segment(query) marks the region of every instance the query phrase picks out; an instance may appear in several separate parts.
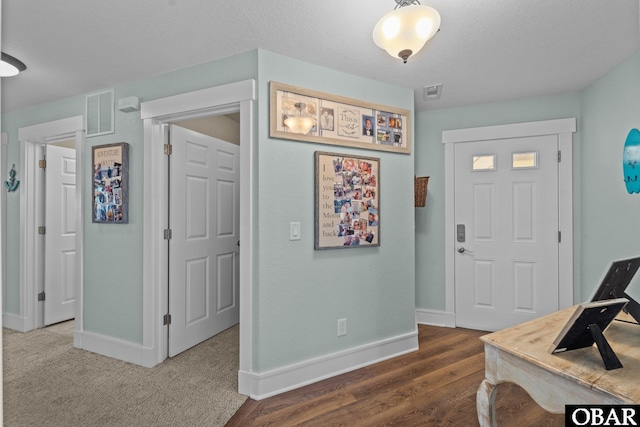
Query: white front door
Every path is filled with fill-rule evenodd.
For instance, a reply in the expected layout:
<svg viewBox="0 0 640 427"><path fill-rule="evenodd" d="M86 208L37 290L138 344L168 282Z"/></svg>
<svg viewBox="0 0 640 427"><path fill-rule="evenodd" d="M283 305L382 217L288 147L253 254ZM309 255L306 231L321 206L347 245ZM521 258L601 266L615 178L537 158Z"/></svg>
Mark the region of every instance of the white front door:
<svg viewBox="0 0 640 427"><path fill-rule="evenodd" d="M173 356L215 335L239 322L239 151L239 146L172 125L170 129L172 152L170 158L170 220L171 238L169 242L169 310L171 321L169 328L169 357Z"/></svg>
<svg viewBox="0 0 640 427"><path fill-rule="evenodd" d="M75 318L75 283L76 249L75 245L76 233L76 168L75 149L51 145L45 145L47 164L45 175L45 255L44 288L45 295L44 308L44 321L47 325Z"/></svg>
<svg viewBox="0 0 640 427"><path fill-rule="evenodd" d="M490 331L501 329L559 310L558 263L559 228L558 199L558 136L551 135L535 137L460 143L455 143L455 223L456 227L455 284L455 309L457 326Z"/></svg>

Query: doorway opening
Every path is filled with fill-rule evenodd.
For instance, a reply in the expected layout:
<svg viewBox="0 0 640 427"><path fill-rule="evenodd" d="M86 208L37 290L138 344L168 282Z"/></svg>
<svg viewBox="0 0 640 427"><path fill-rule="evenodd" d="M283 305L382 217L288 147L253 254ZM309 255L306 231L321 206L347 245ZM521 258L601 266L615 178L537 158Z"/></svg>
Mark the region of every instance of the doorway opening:
<svg viewBox="0 0 640 427"><path fill-rule="evenodd" d="M46 213L46 183L43 171L45 151L56 152L57 163L53 169L60 169L56 174L60 175L63 168L65 174L81 177L84 141L83 117L78 116L70 118L19 128L23 177L20 198L20 263L19 267L20 287L20 308L18 317L5 314L5 326L24 332L75 317L75 331L82 331L82 198L82 179L76 182L60 181L49 185L57 186L58 196L58 211L55 218L50 205L50 212ZM50 294L48 302L45 290L45 269L57 268L56 276L66 278L67 284L58 281L56 287L50 288L51 282L46 285ZM58 243L51 245L51 237L47 243L46 222L56 218L56 224L49 229L59 234ZM59 309L57 314L50 304L56 300ZM57 245L64 241L65 247L58 250ZM54 200L49 200L49 204L53 205ZM56 265L61 262L65 265Z"/></svg>
<svg viewBox="0 0 640 427"><path fill-rule="evenodd" d="M515 140L553 135L557 138L557 180L558 184L557 197L558 250L557 255L557 270L558 284L557 295L548 295L549 298L557 299L558 308L564 308L573 305L574 294L573 285L573 169L573 140L572 135L576 130L576 118L567 118L554 120L443 131L442 136L445 152L445 280L446 322L447 326L455 326L457 322L456 301L456 263L464 256L468 256L466 245L462 244L460 238L460 231L455 222L456 202L456 145L478 142Z"/></svg>
<svg viewBox="0 0 640 427"><path fill-rule="evenodd" d="M239 266L241 273L239 283L240 354L239 393L249 394L251 363L251 327L252 239L252 203L253 113L255 94L255 80L247 80L146 102L141 104L141 117L144 123L145 156L144 161L144 216L147 220L144 225L143 276L143 366L153 366L168 358L168 336L165 321L168 310L169 273L167 268L168 246L165 241L165 230L168 223L168 158L165 154L165 145L170 124L205 117L235 115L239 116L240 152L240 191L239 210L240 240Z"/></svg>
<svg viewBox="0 0 640 427"><path fill-rule="evenodd" d="M168 250L169 298L168 311L170 318L168 331L169 357L174 356L239 323L239 181L240 151L239 112L174 122L169 125L168 189L169 235L167 240Z"/></svg>

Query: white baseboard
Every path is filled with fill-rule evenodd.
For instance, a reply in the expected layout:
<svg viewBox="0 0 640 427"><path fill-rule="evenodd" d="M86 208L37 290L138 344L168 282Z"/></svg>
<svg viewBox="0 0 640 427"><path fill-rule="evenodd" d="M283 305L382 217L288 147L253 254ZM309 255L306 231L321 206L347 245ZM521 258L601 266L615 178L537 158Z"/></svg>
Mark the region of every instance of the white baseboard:
<svg viewBox="0 0 640 427"><path fill-rule="evenodd" d="M243 371L239 371L239 392L249 396L256 401L310 384L398 356L418 350L418 336L416 331L346 350L257 374Z"/></svg>
<svg viewBox="0 0 640 427"><path fill-rule="evenodd" d="M423 309L416 309L416 315L417 323L420 324L455 328L455 313L451 313L442 311Z"/></svg>
<svg viewBox="0 0 640 427"><path fill-rule="evenodd" d="M145 367L152 367L158 364L151 349L145 348L138 344L86 331L74 331L74 346L78 348Z"/></svg>
<svg viewBox="0 0 640 427"><path fill-rule="evenodd" d="M28 327L27 322L28 324L26 317L20 316L16 314L4 313L2 321L2 326L7 328L21 332L27 332L33 329Z"/></svg>

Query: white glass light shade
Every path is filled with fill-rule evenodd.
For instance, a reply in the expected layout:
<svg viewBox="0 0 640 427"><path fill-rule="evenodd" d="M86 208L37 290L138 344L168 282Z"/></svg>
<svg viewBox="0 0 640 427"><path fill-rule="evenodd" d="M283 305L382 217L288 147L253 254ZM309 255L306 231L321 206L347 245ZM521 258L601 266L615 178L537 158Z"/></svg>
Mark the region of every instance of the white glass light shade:
<svg viewBox="0 0 640 427"><path fill-rule="evenodd" d="M385 50L393 57L400 57L406 63L409 56L416 54L425 44L425 43L435 35L440 26L441 18L438 12L434 9L428 6L414 4L398 8L382 17L373 30L373 38L376 45Z"/></svg>
<svg viewBox="0 0 640 427"><path fill-rule="evenodd" d="M1 56L0 67L0 77L9 77L17 75L20 72L25 70L26 66L22 62L15 58L9 55L2 52Z"/></svg>
<svg viewBox="0 0 640 427"><path fill-rule="evenodd" d="M307 134L315 125L315 120L309 117L301 116L294 116L288 118L284 120L284 124L294 133Z"/></svg>
<svg viewBox="0 0 640 427"><path fill-rule="evenodd" d="M9 77L17 75L19 72L18 68L10 64L3 61L1 62L0 63L0 77Z"/></svg>

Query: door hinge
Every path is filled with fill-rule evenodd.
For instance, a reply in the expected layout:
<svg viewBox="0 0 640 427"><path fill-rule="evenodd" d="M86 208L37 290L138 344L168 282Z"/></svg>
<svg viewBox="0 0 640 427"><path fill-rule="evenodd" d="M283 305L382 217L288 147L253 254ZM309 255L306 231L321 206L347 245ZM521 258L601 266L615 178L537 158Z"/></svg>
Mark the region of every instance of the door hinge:
<svg viewBox="0 0 640 427"><path fill-rule="evenodd" d="M558 160L558 163L562 162L561 161L561 152L562 151L558 150L558 158L557 156Z"/></svg>
<svg viewBox="0 0 640 427"><path fill-rule="evenodd" d="M38 229L38 234L41 235L45 235L46 233L46 227L44 226L39 226Z"/></svg>
<svg viewBox="0 0 640 427"><path fill-rule="evenodd" d="M172 153L172 145L170 144L164 144L164 154L170 156Z"/></svg>
<svg viewBox="0 0 640 427"><path fill-rule="evenodd" d="M39 168L42 169L46 169L46 165L47 165L46 159L41 159L43 160L39 160L38 165Z"/></svg>
<svg viewBox="0 0 640 427"><path fill-rule="evenodd" d="M164 239L166 240L170 240L172 237L172 230L170 229L165 229L164 232Z"/></svg>
<svg viewBox="0 0 640 427"><path fill-rule="evenodd" d="M163 325L170 325L171 323L171 315L169 314L165 314L163 317Z"/></svg>
<svg viewBox="0 0 640 427"><path fill-rule="evenodd" d="M561 243L561 231L558 231L558 243Z"/></svg>
<svg viewBox="0 0 640 427"><path fill-rule="evenodd" d="M42 292L37 295L37 300L40 301L45 301L45 293L44 291Z"/></svg>

